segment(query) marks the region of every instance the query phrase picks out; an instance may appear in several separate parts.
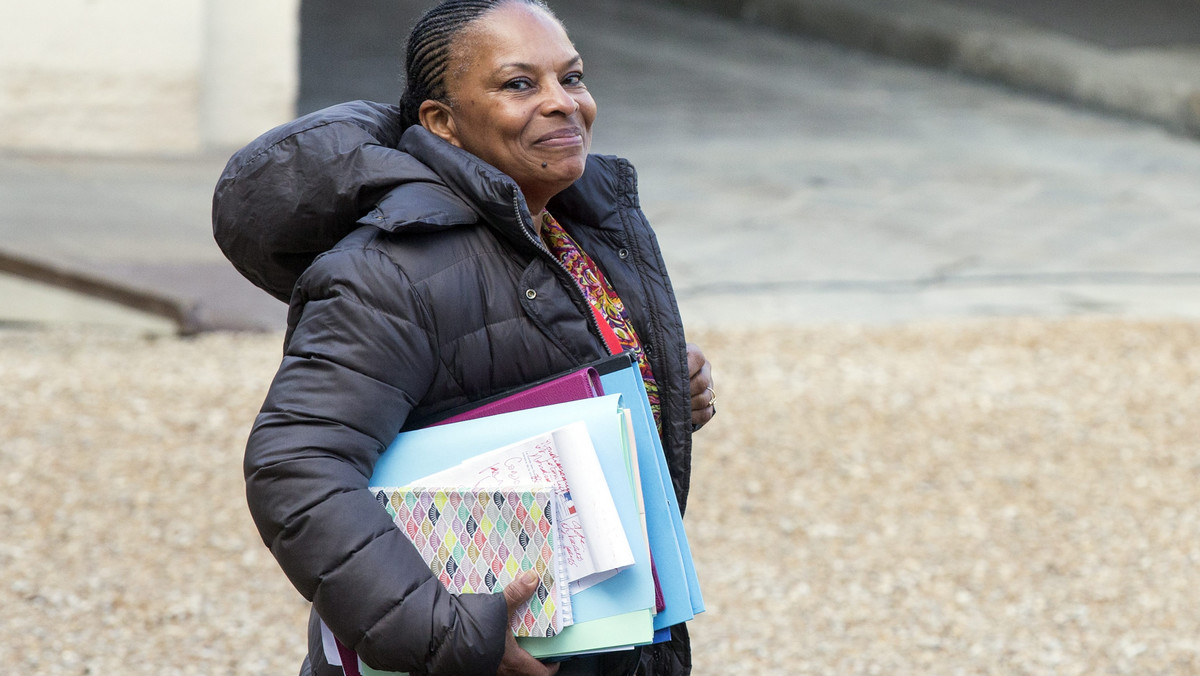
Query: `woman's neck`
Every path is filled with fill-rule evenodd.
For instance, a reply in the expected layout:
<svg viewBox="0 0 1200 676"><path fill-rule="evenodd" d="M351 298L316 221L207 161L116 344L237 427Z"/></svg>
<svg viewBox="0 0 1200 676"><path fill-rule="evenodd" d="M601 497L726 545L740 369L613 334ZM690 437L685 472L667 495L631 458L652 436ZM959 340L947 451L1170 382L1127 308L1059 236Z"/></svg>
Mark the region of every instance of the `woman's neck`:
<svg viewBox="0 0 1200 676"><path fill-rule="evenodd" d="M540 213L546 209L547 199L537 200L531 200L527 194L526 197L526 203L530 213L536 219L539 217Z"/></svg>

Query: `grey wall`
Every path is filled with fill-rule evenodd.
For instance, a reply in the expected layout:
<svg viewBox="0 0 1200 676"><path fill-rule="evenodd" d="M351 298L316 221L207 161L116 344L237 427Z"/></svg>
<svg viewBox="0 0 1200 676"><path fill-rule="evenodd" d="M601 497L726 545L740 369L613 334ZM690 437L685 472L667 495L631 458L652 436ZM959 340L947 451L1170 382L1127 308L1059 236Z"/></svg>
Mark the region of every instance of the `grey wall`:
<svg viewBox="0 0 1200 676"><path fill-rule="evenodd" d="M398 101L402 88L403 44L412 25L426 8L434 3L430 0L302 0L300 12L300 88L297 106L299 115L347 100L366 99L388 102Z"/></svg>

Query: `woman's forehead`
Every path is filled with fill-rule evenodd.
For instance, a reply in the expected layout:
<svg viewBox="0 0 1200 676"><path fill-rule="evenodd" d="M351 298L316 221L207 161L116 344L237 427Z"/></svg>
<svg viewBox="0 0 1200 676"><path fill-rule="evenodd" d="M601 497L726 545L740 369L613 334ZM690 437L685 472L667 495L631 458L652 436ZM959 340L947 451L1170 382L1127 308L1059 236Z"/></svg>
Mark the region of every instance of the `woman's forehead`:
<svg viewBox="0 0 1200 676"><path fill-rule="evenodd" d="M558 63L569 61L578 56L562 25L552 16L539 7L520 2L511 2L497 8L474 21L460 34L455 47L455 56L463 61L463 66L477 65L495 68L509 64Z"/></svg>

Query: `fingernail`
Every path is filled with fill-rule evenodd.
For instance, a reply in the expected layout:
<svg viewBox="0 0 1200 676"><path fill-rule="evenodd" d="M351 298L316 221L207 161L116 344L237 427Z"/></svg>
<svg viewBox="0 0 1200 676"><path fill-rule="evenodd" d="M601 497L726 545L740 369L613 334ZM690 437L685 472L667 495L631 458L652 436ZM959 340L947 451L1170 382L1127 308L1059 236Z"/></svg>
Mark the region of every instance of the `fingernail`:
<svg viewBox="0 0 1200 676"><path fill-rule="evenodd" d="M522 574L519 579L520 584L527 586L531 586L537 583L538 577L535 571L529 570Z"/></svg>

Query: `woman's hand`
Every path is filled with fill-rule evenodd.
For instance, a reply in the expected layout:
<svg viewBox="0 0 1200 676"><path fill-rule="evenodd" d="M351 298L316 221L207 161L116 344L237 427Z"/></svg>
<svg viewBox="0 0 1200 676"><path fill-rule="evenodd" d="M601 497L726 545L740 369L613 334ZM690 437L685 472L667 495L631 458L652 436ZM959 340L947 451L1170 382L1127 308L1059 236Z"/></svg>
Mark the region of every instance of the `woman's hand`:
<svg viewBox="0 0 1200 676"><path fill-rule="evenodd" d="M715 406L716 394L713 388L713 381L711 373L711 366L698 346L692 343L687 343L687 359L690 385L691 407L693 431L698 430L715 415Z"/></svg>
<svg viewBox="0 0 1200 676"><path fill-rule="evenodd" d="M518 645L512 632L506 627L506 639L505 650L497 674L502 676L517 675L551 676L557 673L559 664L546 665L539 661ZM537 587L538 578L536 572L528 571L507 586L503 592L507 606L510 619L521 604L531 598Z"/></svg>

